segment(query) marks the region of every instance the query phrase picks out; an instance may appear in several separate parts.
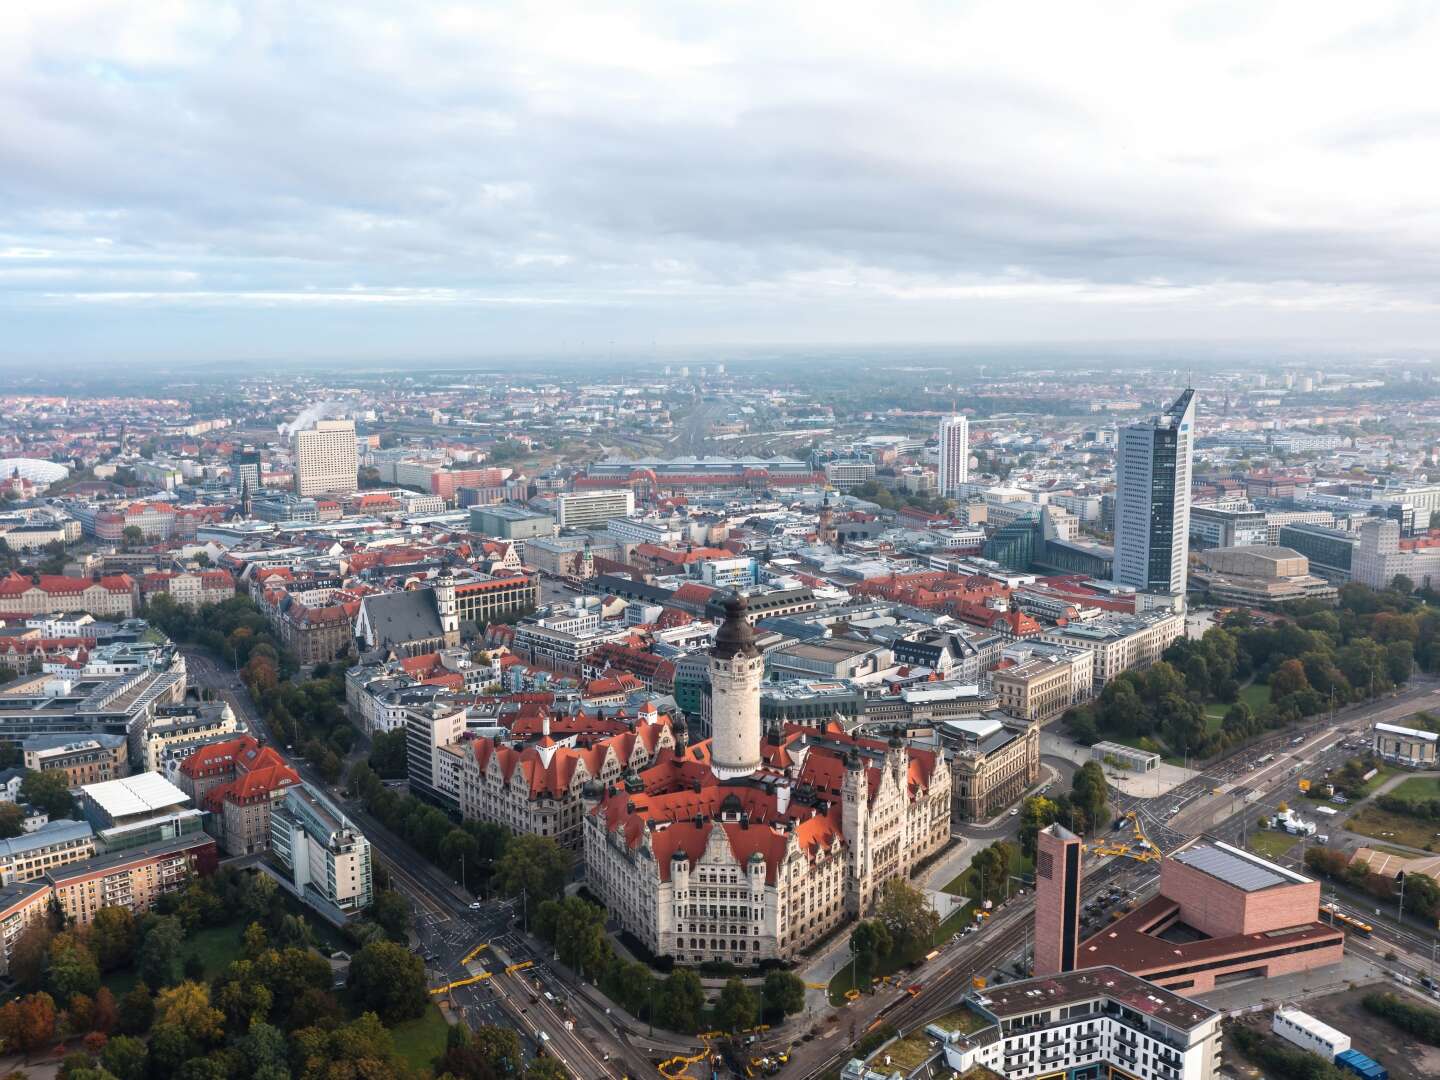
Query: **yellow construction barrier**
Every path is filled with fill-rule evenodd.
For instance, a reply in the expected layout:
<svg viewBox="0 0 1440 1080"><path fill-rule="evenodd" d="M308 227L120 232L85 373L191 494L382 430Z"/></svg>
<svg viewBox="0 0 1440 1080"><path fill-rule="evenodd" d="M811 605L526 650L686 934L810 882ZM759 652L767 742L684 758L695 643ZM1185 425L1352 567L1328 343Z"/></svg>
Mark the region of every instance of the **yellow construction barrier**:
<svg viewBox="0 0 1440 1080"><path fill-rule="evenodd" d="M824 990L828 988L828 984L823 984L811 982L806 982L805 984L808 988Z"/></svg>
<svg viewBox="0 0 1440 1080"><path fill-rule="evenodd" d="M482 973L462 979L432 989L428 992L433 996L443 994L455 989L480 982L493 976L491 972L483 972Z"/></svg>
<svg viewBox="0 0 1440 1080"><path fill-rule="evenodd" d="M525 970L533 966L533 961L527 960L508 965L505 970L506 975L513 975L518 972Z"/></svg>
<svg viewBox="0 0 1440 1080"><path fill-rule="evenodd" d="M482 951L488 947L488 943L481 943L464 956L460 962L462 966L471 962Z"/></svg>

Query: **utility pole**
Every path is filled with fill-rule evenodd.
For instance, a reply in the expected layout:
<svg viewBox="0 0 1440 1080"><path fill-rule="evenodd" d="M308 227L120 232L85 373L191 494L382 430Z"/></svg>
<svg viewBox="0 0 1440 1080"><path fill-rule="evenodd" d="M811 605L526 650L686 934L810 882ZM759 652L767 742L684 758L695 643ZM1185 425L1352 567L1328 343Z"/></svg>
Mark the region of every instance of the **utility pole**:
<svg viewBox="0 0 1440 1080"><path fill-rule="evenodd" d="M1397 906L1397 918L1403 930L1403 905L1405 878L1405 874L1403 871L1398 875L1400 887L1399 900Z"/></svg>

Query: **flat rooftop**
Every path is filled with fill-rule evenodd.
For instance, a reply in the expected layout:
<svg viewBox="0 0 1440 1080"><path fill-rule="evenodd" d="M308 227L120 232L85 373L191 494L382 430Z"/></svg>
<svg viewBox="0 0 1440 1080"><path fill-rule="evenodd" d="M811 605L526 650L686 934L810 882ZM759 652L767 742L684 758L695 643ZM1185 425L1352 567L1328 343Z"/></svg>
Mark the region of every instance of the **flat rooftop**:
<svg viewBox="0 0 1440 1080"><path fill-rule="evenodd" d="M83 793L92 800L114 821L135 815L155 812L171 808L179 804L189 804L191 800L183 791L157 773L146 772L114 780L82 787Z"/></svg>
<svg viewBox="0 0 1440 1080"><path fill-rule="evenodd" d="M1343 932L1319 921L1304 921L1292 926L1261 932L1179 942L1168 940L1160 935L1179 915L1180 903L1160 894L1082 942L1079 947L1077 962L1118 965L1124 968L1169 978L1162 973L1200 963L1231 961L1239 968L1252 954L1319 943L1343 941Z"/></svg>
<svg viewBox="0 0 1440 1080"><path fill-rule="evenodd" d="M1197 843L1175 852L1171 858L1248 893L1276 887L1310 883L1310 879L1248 852L1219 841Z"/></svg>
<svg viewBox="0 0 1440 1080"><path fill-rule="evenodd" d="M1041 1010L1067 1006L1101 998L1110 998L1127 1007L1177 1028L1188 1031L1215 1017L1217 1012L1115 967L1104 965L987 988L976 993L976 1002L998 1019L1003 1020Z"/></svg>

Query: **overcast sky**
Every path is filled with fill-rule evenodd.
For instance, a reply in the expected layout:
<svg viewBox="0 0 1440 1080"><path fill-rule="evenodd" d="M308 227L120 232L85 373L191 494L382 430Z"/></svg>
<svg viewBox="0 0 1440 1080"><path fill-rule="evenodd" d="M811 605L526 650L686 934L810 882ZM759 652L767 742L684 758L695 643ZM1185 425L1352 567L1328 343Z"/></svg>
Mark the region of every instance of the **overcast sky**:
<svg viewBox="0 0 1440 1080"><path fill-rule="evenodd" d="M583 350L723 342L1267 341L1380 350L1440 343L1440 36L1432 4L1336 3L835 3L455 3L288 0L12 0L0 5L0 358L460 357L510 348Z"/></svg>

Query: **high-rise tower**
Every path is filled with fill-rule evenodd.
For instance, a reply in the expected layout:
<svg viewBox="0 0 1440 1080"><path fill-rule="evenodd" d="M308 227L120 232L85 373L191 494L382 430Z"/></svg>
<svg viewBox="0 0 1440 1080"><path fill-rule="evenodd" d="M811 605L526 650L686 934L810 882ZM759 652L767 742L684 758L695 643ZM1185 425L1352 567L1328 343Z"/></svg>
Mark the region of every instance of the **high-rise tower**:
<svg viewBox="0 0 1440 1080"><path fill-rule="evenodd" d="M1118 432L1115 505L1114 580L1144 592L1182 595L1186 590L1189 531L1188 527L1196 403L1194 389L1186 389L1160 416L1152 420L1123 426Z"/></svg>
<svg viewBox="0 0 1440 1080"><path fill-rule="evenodd" d="M763 677L764 659L755 643L753 631L747 617L747 604L743 595L733 592L725 603L725 617L717 632L710 654L709 672L712 716L711 771L718 779L725 780L750 775L761 765L760 685Z"/></svg>
<svg viewBox="0 0 1440 1080"><path fill-rule="evenodd" d="M447 647L458 645L460 633L455 579L449 566L441 567L433 583L437 611Z"/></svg>
<svg viewBox="0 0 1440 1080"><path fill-rule="evenodd" d="M939 474L938 483L941 497L953 497L957 492L957 488L968 481L969 438L967 417L952 415L941 420L938 431Z"/></svg>
<svg viewBox="0 0 1440 1080"><path fill-rule="evenodd" d="M1080 837L1057 823L1040 830L1037 835L1036 860L1035 949L1034 975L1042 976L1075 970L1078 950L1082 843Z"/></svg>
<svg viewBox="0 0 1440 1080"><path fill-rule="evenodd" d="M346 493L358 490L358 454L354 420L318 420L311 427L294 432L292 437L295 466L295 491L298 496L304 497L330 493Z"/></svg>

